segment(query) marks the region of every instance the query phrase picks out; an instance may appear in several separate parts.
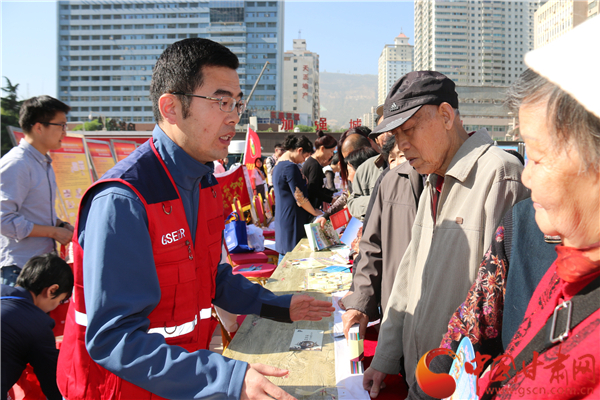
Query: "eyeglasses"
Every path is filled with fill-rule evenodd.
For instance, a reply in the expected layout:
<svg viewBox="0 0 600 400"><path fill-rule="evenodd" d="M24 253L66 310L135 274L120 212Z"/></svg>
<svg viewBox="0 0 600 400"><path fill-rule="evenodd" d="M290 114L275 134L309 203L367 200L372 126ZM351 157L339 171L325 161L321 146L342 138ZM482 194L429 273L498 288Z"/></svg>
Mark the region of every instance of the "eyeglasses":
<svg viewBox="0 0 600 400"><path fill-rule="evenodd" d="M238 116L242 115L246 108L246 103L242 100L237 100L231 97L225 96L218 98L211 97L192 94L187 94L179 92L172 93L170 94L195 97L219 102L220 110L228 113L233 111L237 107Z"/></svg>
<svg viewBox="0 0 600 400"><path fill-rule="evenodd" d="M67 130L67 123L61 123L43 122L39 122L45 125L49 125L60 126L64 132L65 131Z"/></svg>

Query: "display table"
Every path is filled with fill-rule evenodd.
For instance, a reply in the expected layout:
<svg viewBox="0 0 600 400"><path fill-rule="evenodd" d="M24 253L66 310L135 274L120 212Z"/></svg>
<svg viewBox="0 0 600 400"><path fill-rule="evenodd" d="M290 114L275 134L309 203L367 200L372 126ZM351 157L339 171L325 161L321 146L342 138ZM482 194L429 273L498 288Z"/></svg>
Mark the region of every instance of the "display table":
<svg viewBox="0 0 600 400"><path fill-rule="evenodd" d="M289 370L289 376L285 378L267 377L270 381L295 397L305 399L338 399L335 376L335 357L332 334L333 316L319 321L299 321L291 324L275 322L250 314L243 322L229 346L222 354L227 357L252 363L260 363ZM330 296L312 291L304 291L302 287L307 271L316 271L321 268L310 270L296 268L286 261L310 257L317 258L328 258L332 253L327 251L313 252L309 248L307 239L302 239L292 252L287 254L268 281L265 287L278 295L305 292L319 300L330 300ZM289 348L295 329L324 330L322 351L290 351Z"/></svg>

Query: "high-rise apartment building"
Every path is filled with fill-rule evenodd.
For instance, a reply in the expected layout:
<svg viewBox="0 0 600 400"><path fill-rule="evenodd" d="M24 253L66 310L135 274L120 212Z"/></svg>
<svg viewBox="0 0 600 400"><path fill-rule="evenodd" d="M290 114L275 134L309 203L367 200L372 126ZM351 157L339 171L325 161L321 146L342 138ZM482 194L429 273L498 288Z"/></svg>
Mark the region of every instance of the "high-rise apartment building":
<svg viewBox="0 0 600 400"><path fill-rule="evenodd" d="M590 18L596 16L600 14L600 0L588 0L588 18Z"/></svg>
<svg viewBox="0 0 600 400"><path fill-rule="evenodd" d="M413 46L408 43L409 38L402 33L394 39L394 44L389 44L385 45L379 58L378 65L378 104L383 104L387 95L393 83L407 73L413 71Z"/></svg>
<svg viewBox="0 0 600 400"><path fill-rule="evenodd" d="M314 122L319 120L320 112L319 87L319 55L313 52L307 50L306 39L293 39L293 49L284 53L284 63L283 75L284 79L283 90L283 107L282 111L309 115L311 126Z"/></svg>
<svg viewBox="0 0 600 400"><path fill-rule="evenodd" d="M89 115L115 118L128 122L153 122L152 106L149 100L149 88L153 66L160 55L168 45L185 38L207 38L227 46L240 60L239 74L241 86L246 95L250 92L266 61L270 63L259 83L242 121L247 122L248 115L269 118L271 110L280 110L282 100L278 95L282 86L284 3L277 1L197 1L188 2L156 0L74 0L58 2L58 97L71 106L69 120L87 120Z"/></svg>
<svg viewBox="0 0 600 400"><path fill-rule="evenodd" d="M363 114L362 118L361 119L361 125L367 127L372 130L377 126L377 122L379 118L379 117L376 112L376 107L371 107L371 108L368 113ZM383 105L383 102L379 103Z"/></svg>
<svg viewBox="0 0 600 400"><path fill-rule="evenodd" d="M423 0L415 2L415 47L414 66L415 70L435 70L445 74L458 85L509 86L526 68L523 61L523 55L534 48L534 13L546 0L516 1L448 1Z"/></svg>
<svg viewBox="0 0 600 400"><path fill-rule="evenodd" d="M547 44L571 30L576 26L585 21L588 17L588 0L549 0L536 11L534 15L534 48L538 48Z"/></svg>

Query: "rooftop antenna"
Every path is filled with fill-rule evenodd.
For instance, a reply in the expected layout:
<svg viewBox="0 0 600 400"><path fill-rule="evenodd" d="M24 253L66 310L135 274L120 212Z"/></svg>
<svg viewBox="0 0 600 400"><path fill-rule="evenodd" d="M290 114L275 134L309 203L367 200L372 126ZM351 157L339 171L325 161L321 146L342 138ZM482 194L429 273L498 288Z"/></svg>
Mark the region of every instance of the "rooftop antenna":
<svg viewBox="0 0 600 400"><path fill-rule="evenodd" d="M300 28L298 33L299 33L298 39L301 39L301 30Z"/></svg>

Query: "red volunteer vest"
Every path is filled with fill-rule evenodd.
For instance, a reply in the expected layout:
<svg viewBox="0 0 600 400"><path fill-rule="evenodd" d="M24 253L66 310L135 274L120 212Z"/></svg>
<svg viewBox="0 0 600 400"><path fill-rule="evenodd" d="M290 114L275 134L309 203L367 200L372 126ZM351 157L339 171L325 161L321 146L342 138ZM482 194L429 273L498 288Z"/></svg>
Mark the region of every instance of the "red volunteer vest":
<svg viewBox="0 0 600 400"><path fill-rule="evenodd" d="M196 244L192 243L192 238L181 199L172 178L150 139L141 146L126 160L107 173L100 182L115 181L126 184L138 195L146 210L154 260L161 292L160 302L148 317L150 321L148 334L162 334L167 344L180 346L191 352L201 349L207 349L216 324L211 315L211 306L215 293L215 280L221 255L222 231L224 227L223 209L220 189L215 178L203 178L200 191L196 235ZM162 398L116 376L93 361L85 348L85 333L87 322L84 298L83 275L83 251L75 236L74 245L74 291L67 316L64 337L59 357L57 378L60 391L67 400L100 399L129 400ZM79 218L75 227L78 233ZM88 199L84 196L82 204Z"/></svg>

